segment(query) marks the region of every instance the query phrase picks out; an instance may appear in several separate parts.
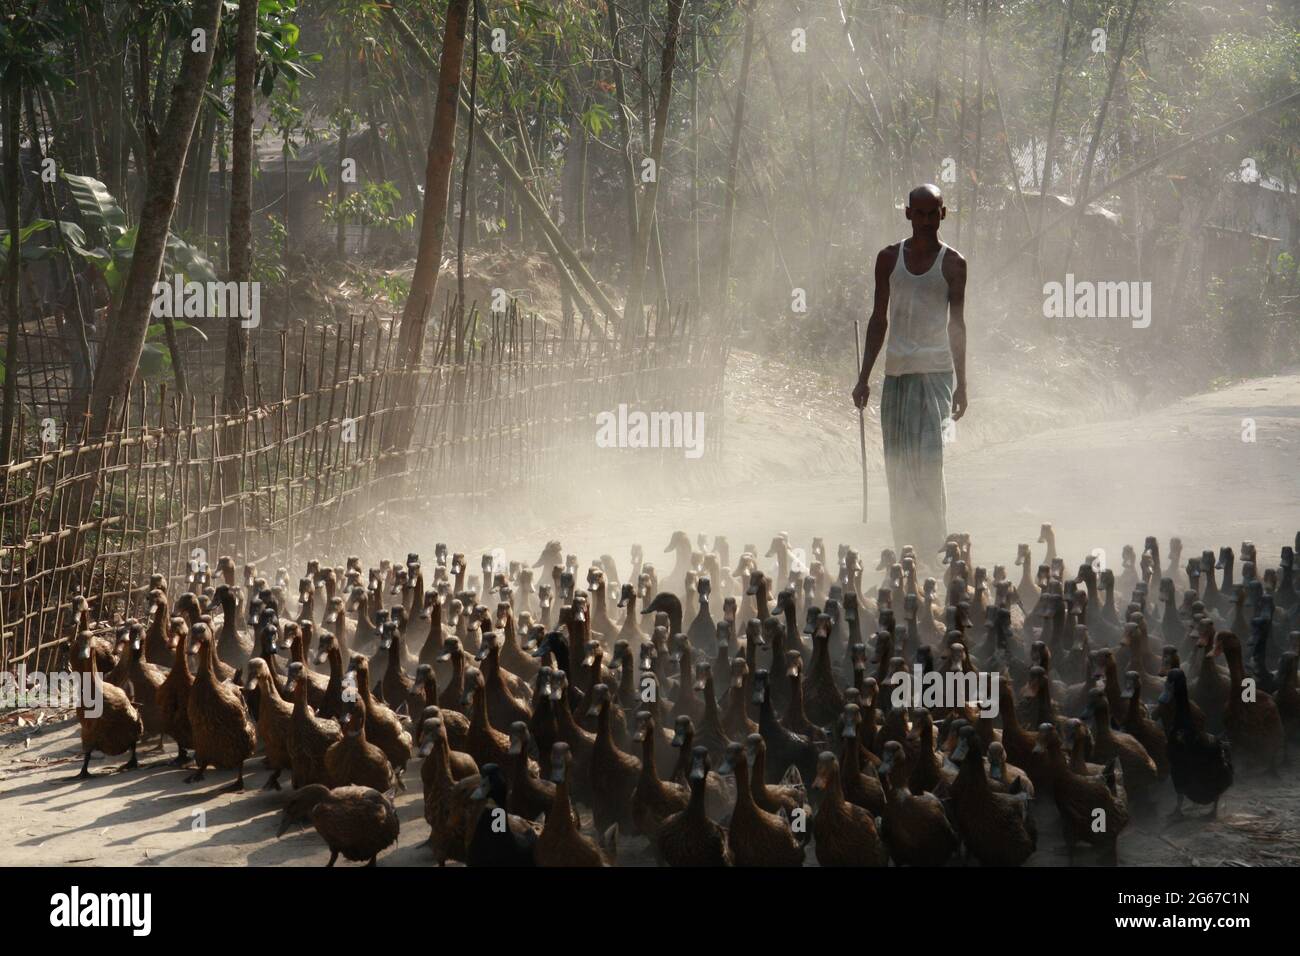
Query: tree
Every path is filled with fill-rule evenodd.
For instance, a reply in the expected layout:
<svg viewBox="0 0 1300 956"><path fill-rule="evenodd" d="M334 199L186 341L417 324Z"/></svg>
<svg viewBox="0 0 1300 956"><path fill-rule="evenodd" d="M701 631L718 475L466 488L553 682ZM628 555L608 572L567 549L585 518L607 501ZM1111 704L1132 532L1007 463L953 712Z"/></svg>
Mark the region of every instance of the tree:
<svg viewBox="0 0 1300 956"><path fill-rule="evenodd" d="M637 218L637 236L632 258L628 294L623 320L623 335L633 335L641 327L645 272L647 268L651 241L654 235L655 210L661 173L661 163L670 110L673 77L681 15L685 0L668 0L668 19L661 62L659 94L656 109L650 157L653 167L653 176L643 192Z"/></svg>
<svg viewBox="0 0 1300 956"><path fill-rule="evenodd" d="M446 225L459 105L459 89L469 0L449 0L439 70L435 114L429 144L418 250L410 291L404 307L397 351L398 360L409 366L418 365L423 349L425 327L435 291L442 254L443 237Z"/></svg>
<svg viewBox="0 0 1300 956"><path fill-rule="evenodd" d="M89 403L88 436L102 436L110 426L109 411L115 401L121 402L136 372L150 321L154 286L160 272L179 191L180 180L215 51L222 6L221 0L194 0L190 34L182 55L180 71L147 181L132 261L116 323L106 342L98 364Z"/></svg>
<svg viewBox="0 0 1300 956"><path fill-rule="evenodd" d="M250 282L252 269L253 127L253 107L256 67L258 16L258 0L241 0L238 11L235 47L235 79L232 133L232 173L227 280L241 282ZM223 409L228 414L242 412L246 405L245 371L248 335L243 316L235 312L228 318L223 387Z"/></svg>

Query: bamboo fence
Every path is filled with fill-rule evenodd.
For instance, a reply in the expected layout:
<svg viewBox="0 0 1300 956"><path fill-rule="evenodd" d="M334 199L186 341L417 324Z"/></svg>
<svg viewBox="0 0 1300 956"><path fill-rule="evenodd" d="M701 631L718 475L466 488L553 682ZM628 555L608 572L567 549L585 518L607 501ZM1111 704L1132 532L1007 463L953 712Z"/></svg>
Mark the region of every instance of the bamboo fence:
<svg viewBox="0 0 1300 956"><path fill-rule="evenodd" d="M194 565L227 555L262 568L297 567L310 556L338 557L338 549L364 539L369 529L417 520L432 524L451 510L477 509L505 490L585 478L620 460L599 453L595 442L595 415L623 403L648 410L702 411L720 423L727 336L697 329L686 312L657 322L632 344L577 330L559 332L516 309L482 318L461 363L450 358L454 309L449 306L424 366L400 368L393 356L394 323L369 315L325 327L268 333L255 340L251 353L250 410L236 417L219 414L217 397L179 399L166 386L137 383L116 410L115 429L98 441L41 445L39 426L26 421L20 431L31 446L24 457L0 468L0 660L5 668L55 669L76 627L73 599L84 594L98 623L143 615L150 574L165 574L175 594ZM706 432L706 457L719 455L723 433L718 423Z"/></svg>

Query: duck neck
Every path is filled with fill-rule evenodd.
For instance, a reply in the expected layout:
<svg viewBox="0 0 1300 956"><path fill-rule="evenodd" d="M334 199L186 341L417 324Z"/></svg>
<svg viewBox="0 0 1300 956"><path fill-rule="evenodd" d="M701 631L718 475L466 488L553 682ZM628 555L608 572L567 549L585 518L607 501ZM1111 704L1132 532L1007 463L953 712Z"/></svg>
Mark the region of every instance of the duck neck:
<svg viewBox="0 0 1300 956"><path fill-rule="evenodd" d="M658 774L655 751L655 731L653 727L648 727L642 742L641 780L647 785L661 790L662 785Z"/></svg>
<svg viewBox="0 0 1300 956"><path fill-rule="evenodd" d="M706 819L705 807L706 803L707 775L698 779L690 779L688 772L688 780L690 788L690 798L686 813L691 819L698 821Z"/></svg>
<svg viewBox="0 0 1300 956"><path fill-rule="evenodd" d="M565 774L556 784L551 813L546 817L546 828L550 829L553 825L557 833L565 835L577 832L574 824L568 785L569 773L567 768Z"/></svg>
<svg viewBox="0 0 1300 956"><path fill-rule="evenodd" d="M799 728L807 726L809 721L806 715L804 696L802 686L802 679L797 670L789 679L790 696L787 704L785 724L791 728Z"/></svg>
<svg viewBox="0 0 1300 956"><path fill-rule="evenodd" d="M1231 556L1225 556L1223 559L1223 571L1221 587L1224 591L1231 591L1234 586L1234 569L1235 559Z"/></svg>
<svg viewBox="0 0 1300 956"><path fill-rule="evenodd" d="M818 634L814 639L814 646L811 664L811 679L821 682L829 681L833 682L833 677L831 672L829 648L829 634Z"/></svg>
<svg viewBox="0 0 1300 956"><path fill-rule="evenodd" d="M717 708L717 701L712 676L706 679L704 691L704 713L702 719L702 726L720 731L721 725Z"/></svg>
<svg viewBox="0 0 1300 956"><path fill-rule="evenodd" d="M481 683L474 690L471 703L471 729L478 731L489 729L489 724L484 687Z"/></svg>
<svg viewBox="0 0 1300 956"><path fill-rule="evenodd" d="M750 768L742 751L734 763L734 771L736 778L736 801L733 815L753 816L756 808L753 798Z"/></svg>

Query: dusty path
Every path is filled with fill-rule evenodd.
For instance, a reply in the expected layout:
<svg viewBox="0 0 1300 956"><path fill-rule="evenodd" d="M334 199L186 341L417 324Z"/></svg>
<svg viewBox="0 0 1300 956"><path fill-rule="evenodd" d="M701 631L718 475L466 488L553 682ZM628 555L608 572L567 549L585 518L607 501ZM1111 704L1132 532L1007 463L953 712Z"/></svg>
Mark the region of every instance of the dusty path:
<svg viewBox="0 0 1300 956"><path fill-rule="evenodd" d="M1271 562L1300 526L1300 374L1248 382L1145 414L1096 422L1081 411L1030 437L1035 421L1007 399L973 397L975 404L949 452L952 527L971 531L979 563L1011 563L1017 541L1035 541L1040 521L1053 521L1061 553L1071 562L1095 546L1117 556L1123 542L1139 545L1146 534L1183 536L1186 553L1252 539ZM872 520L861 525L855 417L832 386L816 383L784 393L788 405L758 413L752 404L733 401L728 422L729 459L705 481L665 499L649 484L600 489L584 499L584 512L566 517L507 509L508 527L449 523L423 532L430 555L435 539L456 542L469 553L496 546L531 560L547 538L557 537L583 561L606 552L624 562L633 541L656 557L673 530L729 535L734 554L747 542L765 548L777 529L805 547L813 535L858 544L869 557L888 539L883 482L873 474ZM94 780L65 782L76 770L76 723L59 714L39 729L17 725L9 714L0 737L0 864L99 864L324 863L328 856L313 833L296 831L276 840L279 812L288 795L257 792L267 776L258 759L249 762L249 793L219 794L232 775L219 772L197 787L181 783L183 772L161 766L161 755L142 754L147 770L107 776L121 758L93 761ZM1121 840L1122 862L1137 864L1275 864L1300 862L1300 770L1294 762L1279 778L1244 776L1229 795L1219 821L1164 822L1173 797L1167 793L1156 817L1139 818ZM415 790L399 797L402 839L382 864L427 864L416 761L407 774ZM1053 806L1037 807L1042 842L1032 864L1057 866L1065 861ZM644 840L628 838L620 861L645 863ZM1241 441L1244 418L1254 418L1255 442Z"/></svg>

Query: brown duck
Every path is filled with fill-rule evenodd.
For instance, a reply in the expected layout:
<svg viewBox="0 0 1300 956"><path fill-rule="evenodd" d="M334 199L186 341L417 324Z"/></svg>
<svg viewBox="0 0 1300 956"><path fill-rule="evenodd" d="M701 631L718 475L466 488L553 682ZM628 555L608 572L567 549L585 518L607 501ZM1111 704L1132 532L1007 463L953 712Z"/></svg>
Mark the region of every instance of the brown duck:
<svg viewBox="0 0 1300 956"><path fill-rule="evenodd" d="M397 841L400 829L399 821L390 795L364 786L347 786L330 789L321 784L311 784L296 792L285 809L283 819L277 836L282 836L293 822L311 823L330 849L331 855L327 866L332 867L340 854L354 862L367 861L368 866L375 866L377 855Z"/></svg>
<svg viewBox="0 0 1300 956"><path fill-rule="evenodd" d="M237 780L228 789L238 792L244 788L243 762L254 754L256 742L256 729L250 719L244 699L238 688L229 683L218 681L215 669L217 659L215 642L208 627L200 623L192 629L191 651L199 656L199 669L187 703L187 710L193 734L195 771L184 781L188 783L204 779L206 767L212 766L217 769L237 769Z"/></svg>
<svg viewBox="0 0 1300 956"><path fill-rule="evenodd" d="M77 643L77 657L88 676L91 708L85 708L86 695L78 695L77 716L79 721L84 758L81 770L73 779L78 780L90 777L88 767L92 752L98 751L112 757L130 751L130 760L119 769L126 770L137 768L136 746L144 731L143 722L138 711L122 689L106 682L101 676L98 667L99 660L90 631L81 631ZM102 709L96 714L96 701Z"/></svg>
<svg viewBox="0 0 1300 956"><path fill-rule="evenodd" d="M822 794L813 821L814 851L820 866L887 866L889 855L873 814L846 800L841 786L838 761L831 752L823 752L818 759L818 770L814 783L814 790Z"/></svg>

